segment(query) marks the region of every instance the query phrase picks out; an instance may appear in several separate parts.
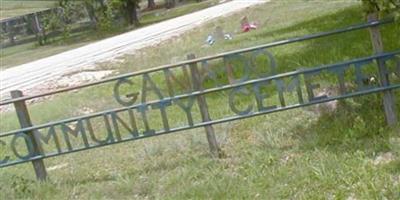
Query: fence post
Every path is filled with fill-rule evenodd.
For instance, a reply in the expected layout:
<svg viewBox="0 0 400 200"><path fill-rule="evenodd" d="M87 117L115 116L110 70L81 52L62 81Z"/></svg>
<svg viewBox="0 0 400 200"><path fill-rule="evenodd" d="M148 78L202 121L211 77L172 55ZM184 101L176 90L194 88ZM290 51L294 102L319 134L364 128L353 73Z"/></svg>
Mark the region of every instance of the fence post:
<svg viewBox="0 0 400 200"><path fill-rule="evenodd" d="M221 151L218 144L215 134L214 129L212 125L206 125L205 128L207 138L212 156L215 157L221 157ZM192 63L194 64L190 64L190 70L192 78L193 88L195 91L199 91L203 89L201 83L200 74L196 63ZM208 107L205 98L201 95L197 95L197 100L201 115L203 122L211 121L211 119L209 115ZM188 60L195 59L195 55L194 54L190 54L186 56Z"/></svg>
<svg viewBox="0 0 400 200"><path fill-rule="evenodd" d="M12 21L8 21L10 22L6 22L7 26L8 35L10 43L13 45L15 44L15 38L14 40L15 34L15 21L13 24Z"/></svg>
<svg viewBox="0 0 400 200"><path fill-rule="evenodd" d="M44 44L43 39L44 41L43 29L42 27L39 19L37 13L34 13L33 16L33 22L36 32L36 34L39 44L42 45Z"/></svg>
<svg viewBox="0 0 400 200"><path fill-rule="evenodd" d="M17 115L21 128L31 127L32 123L26 106L25 101L18 101L14 103L14 105ZM36 175L36 176L39 181L43 181L47 179L47 174L43 159L39 159L37 160L33 160L32 162ZM26 133L31 139L33 146L34 152L35 150L34 155L39 155L43 152L33 132L32 131L27 133ZM11 97L14 98L18 98L23 96L22 92L18 90L13 90L15 91L11 91Z"/></svg>
<svg viewBox="0 0 400 200"><path fill-rule="evenodd" d="M389 126L394 126L397 122L397 120L395 104L393 92L390 90L386 90L388 91L384 91L383 104L384 107L386 120ZM376 26L374 27L370 27L369 30L372 44L375 55L383 52L383 44L381 36L381 34L378 27ZM385 63L378 60L379 73L381 85L385 86L389 85L389 79ZM367 17L368 22L377 21L378 19L378 13L370 13Z"/></svg>

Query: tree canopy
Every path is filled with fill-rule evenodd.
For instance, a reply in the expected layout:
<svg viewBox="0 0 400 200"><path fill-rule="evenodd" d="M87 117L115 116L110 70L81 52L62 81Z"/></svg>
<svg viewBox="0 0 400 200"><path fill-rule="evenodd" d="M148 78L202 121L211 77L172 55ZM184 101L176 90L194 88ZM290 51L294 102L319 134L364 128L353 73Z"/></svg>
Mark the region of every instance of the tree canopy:
<svg viewBox="0 0 400 200"><path fill-rule="evenodd" d="M363 4L364 10L367 14L374 13L378 13L382 16L384 16L388 15L395 18L396 20L400 20L400 0L362 0Z"/></svg>

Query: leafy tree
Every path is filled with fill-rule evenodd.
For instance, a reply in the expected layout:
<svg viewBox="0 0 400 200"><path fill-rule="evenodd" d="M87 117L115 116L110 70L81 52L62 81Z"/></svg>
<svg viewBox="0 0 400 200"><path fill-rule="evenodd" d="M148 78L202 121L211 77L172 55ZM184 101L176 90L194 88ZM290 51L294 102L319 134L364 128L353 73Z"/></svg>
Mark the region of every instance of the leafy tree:
<svg viewBox="0 0 400 200"><path fill-rule="evenodd" d="M95 6L96 0L84 0L83 3L88 14L90 19L93 24L97 25L97 24L99 20L97 14L96 16L96 11Z"/></svg>
<svg viewBox="0 0 400 200"><path fill-rule="evenodd" d="M43 15L42 19L42 28L40 31L38 39L40 45L44 45L44 44L49 42L46 33L49 32L62 31L62 35L64 39L69 38L72 30L72 24L77 21L78 21L84 16L84 12L82 10L82 4L75 1L63 0L58 0L58 8L54 9L47 13Z"/></svg>
<svg viewBox="0 0 400 200"><path fill-rule="evenodd" d="M94 25L102 30L106 30L110 29L115 20L118 20L118 16L123 16L127 22L131 24L138 25L139 21L137 10L139 7L139 2L142 0L84 0L79 2L86 11ZM66 7L76 1L72 0L58 0L60 7ZM68 14L68 16L73 16L73 14Z"/></svg>
<svg viewBox="0 0 400 200"><path fill-rule="evenodd" d="M139 9L139 2L142 0L111 0L111 2L112 8L116 10L121 12L125 17L130 24L139 25L139 21L137 9Z"/></svg>
<svg viewBox="0 0 400 200"><path fill-rule="evenodd" d="M165 7L168 9L175 7L176 3L175 0L165 0Z"/></svg>
<svg viewBox="0 0 400 200"><path fill-rule="evenodd" d="M397 20L399 20L400 18L400 0L362 0L364 9L364 11L368 14L374 13L378 13L382 16L388 15L393 17Z"/></svg>
<svg viewBox="0 0 400 200"><path fill-rule="evenodd" d="M148 0L148 3L147 8L150 9L150 10L155 8L156 6L155 1L153 0Z"/></svg>

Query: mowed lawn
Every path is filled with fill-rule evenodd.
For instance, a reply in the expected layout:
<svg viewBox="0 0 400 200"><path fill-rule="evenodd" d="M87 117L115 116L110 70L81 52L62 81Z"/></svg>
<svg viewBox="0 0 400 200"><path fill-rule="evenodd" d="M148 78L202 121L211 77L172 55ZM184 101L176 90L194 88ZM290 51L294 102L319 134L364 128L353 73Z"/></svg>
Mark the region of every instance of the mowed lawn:
<svg viewBox="0 0 400 200"><path fill-rule="evenodd" d="M57 3L57 1L49 0L45 1L41 1L19 0L1 0L0 3L0 19L14 17L44 10L55 7Z"/></svg>
<svg viewBox="0 0 400 200"><path fill-rule="evenodd" d="M220 159L214 159L210 156L204 130L202 128L66 155L45 160L50 180L44 183L36 183L31 163L0 169L0 199L400 199L400 127L386 127L380 95L375 94L341 101L335 111L319 114L312 108L296 109L214 126L224 156ZM101 69L115 69L119 73L131 72L185 59L188 53L194 53L199 57L235 49L248 47L297 36L331 30L365 21L359 1L294 1L273 1L212 22L155 47L147 48L126 57L124 63L103 63ZM362 30L269 49L277 59L278 71L282 72L338 62L373 54L368 30ZM80 115L88 110L99 111L115 106L110 100L113 86L104 86L56 96L48 101L29 106L34 124ZM385 50L392 51L400 48L400 25L386 25L381 28ZM216 42L212 47L204 43L205 39L217 25L233 35L233 40ZM229 108L226 101L226 94L210 96L207 100L212 113L223 113ZM13 114L1 113L0 132L17 128L16 118ZM240 19L246 15L250 21L256 21L260 28L249 33L241 33L239 29ZM173 112L169 118L178 122L186 117ZM400 101L396 101L397 107L396 113L400 116ZM395 97L400 100L400 91L396 90ZM3 154L0 148L0 159Z"/></svg>

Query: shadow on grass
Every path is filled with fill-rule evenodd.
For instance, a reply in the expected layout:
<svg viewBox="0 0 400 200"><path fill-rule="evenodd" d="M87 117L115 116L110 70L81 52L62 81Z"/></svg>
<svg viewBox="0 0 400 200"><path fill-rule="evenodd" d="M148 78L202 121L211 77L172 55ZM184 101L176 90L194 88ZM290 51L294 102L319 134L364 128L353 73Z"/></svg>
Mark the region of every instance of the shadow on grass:
<svg viewBox="0 0 400 200"><path fill-rule="evenodd" d="M305 149L326 148L330 149L335 152L354 151L361 150L369 153L390 151L390 146L388 140L397 130L391 130L386 124L382 103L383 94L379 93L340 101L338 108L334 113L324 114L314 123L298 127L294 130L295 135L299 136L302 144L300 146ZM374 54L370 40L368 29L355 31L291 44L268 49L275 55L278 64L277 73L282 73L296 70L304 67L309 68L326 64L336 63L367 56ZM350 25L362 23L364 19L361 8L357 6L345 9L338 12L299 23L293 26L277 30L265 32L253 35L258 38L271 37L275 35L286 35L299 30L305 30L308 34L333 30L350 26ZM381 26L381 29L385 51L391 51L400 49L400 26L393 24ZM397 112L400 117L400 101L397 101ZM400 100L400 92L396 92L395 98ZM334 80L326 80L330 82L334 82ZM261 63L256 66L263 66ZM294 53L290 51L296 49Z"/></svg>
<svg viewBox="0 0 400 200"><path fill-rule="evenodd" d="M390 151L389 139L393 133L400 132L397 128L391 129L386 125L385 116L382 104L383 93L379 93L340 101L338 108L335 112L321 115L316 122L306 127L300 127L294 132L301 136L302 147L307 149L322 148L328 148L335 152L353 151L362 150L369 153ZM277 55L279 66L290 66L280 70L287 71L292 71L304 66L309 67L340 62L351 59L368 56L373 54L370 38L368 30L356 31L322 38L304 42L307 45L299 51L293 54L287 54ZM330 15L325 16L301 23L291 27L279 30L276 32L266 34L280 34L301 29L305 29L309 32L319 32L337 29L362 22L363 18L362 13L358 7L352 7ZM387 51L392 51L400 48L400 26L393 24L381 26L381 30L385 49ZM400 117L400 101L395 100L397 104L397 113ZM398 89L395 93L395 98L400 100L400 93Z"/></svg>
<svg viewBox="0 0 400 200"><path fill-rule="evenodd" d="M299 43L306 45L299 51L295 53L277 55L278 65L281 66L290 66L284 70L294 70L300 67L311 67L323 64L329 64L343 61L360 57L364 57L373 54L373 50L371 45L369 33L367 29L354 31L335 35L306 41ZM304 29L309 33L318 33L347 27L354 24L363 23L364 19L363 15L359 7L351 7L336 13L306 21L291 27L279 30L275 32L266 34L272 34L281 35L286 33ZM400 31L400 27L392 24L381 26L381 29L385 50L390 51L400 48L400 37L398 34ZM260 34L260 37L265 37L265 34ZM295 44L290 44L289 47L297 45Z"/></svg>
<svg viewBox="0 0 400 200"><path fill-rule="evenodd" d="M392 128L388 127L385 118L382 102L383 94L371 94L373 95L364 96L351 99L342 100L338 102L338 107L336 111L322 114L315 122L306 126L299 126L294 132L297 137L299 137L301 142L300 147L304 149L313 149L318 148L327 149L337 153L352 152L360 150L372 155L377 152L384 152L391 151L390 138L395 137L399 137L399 127ZM397 115L400 116L400 102L397 100ZM400 98L400 91L397 89L396 94L397 99Z"/></svg>

